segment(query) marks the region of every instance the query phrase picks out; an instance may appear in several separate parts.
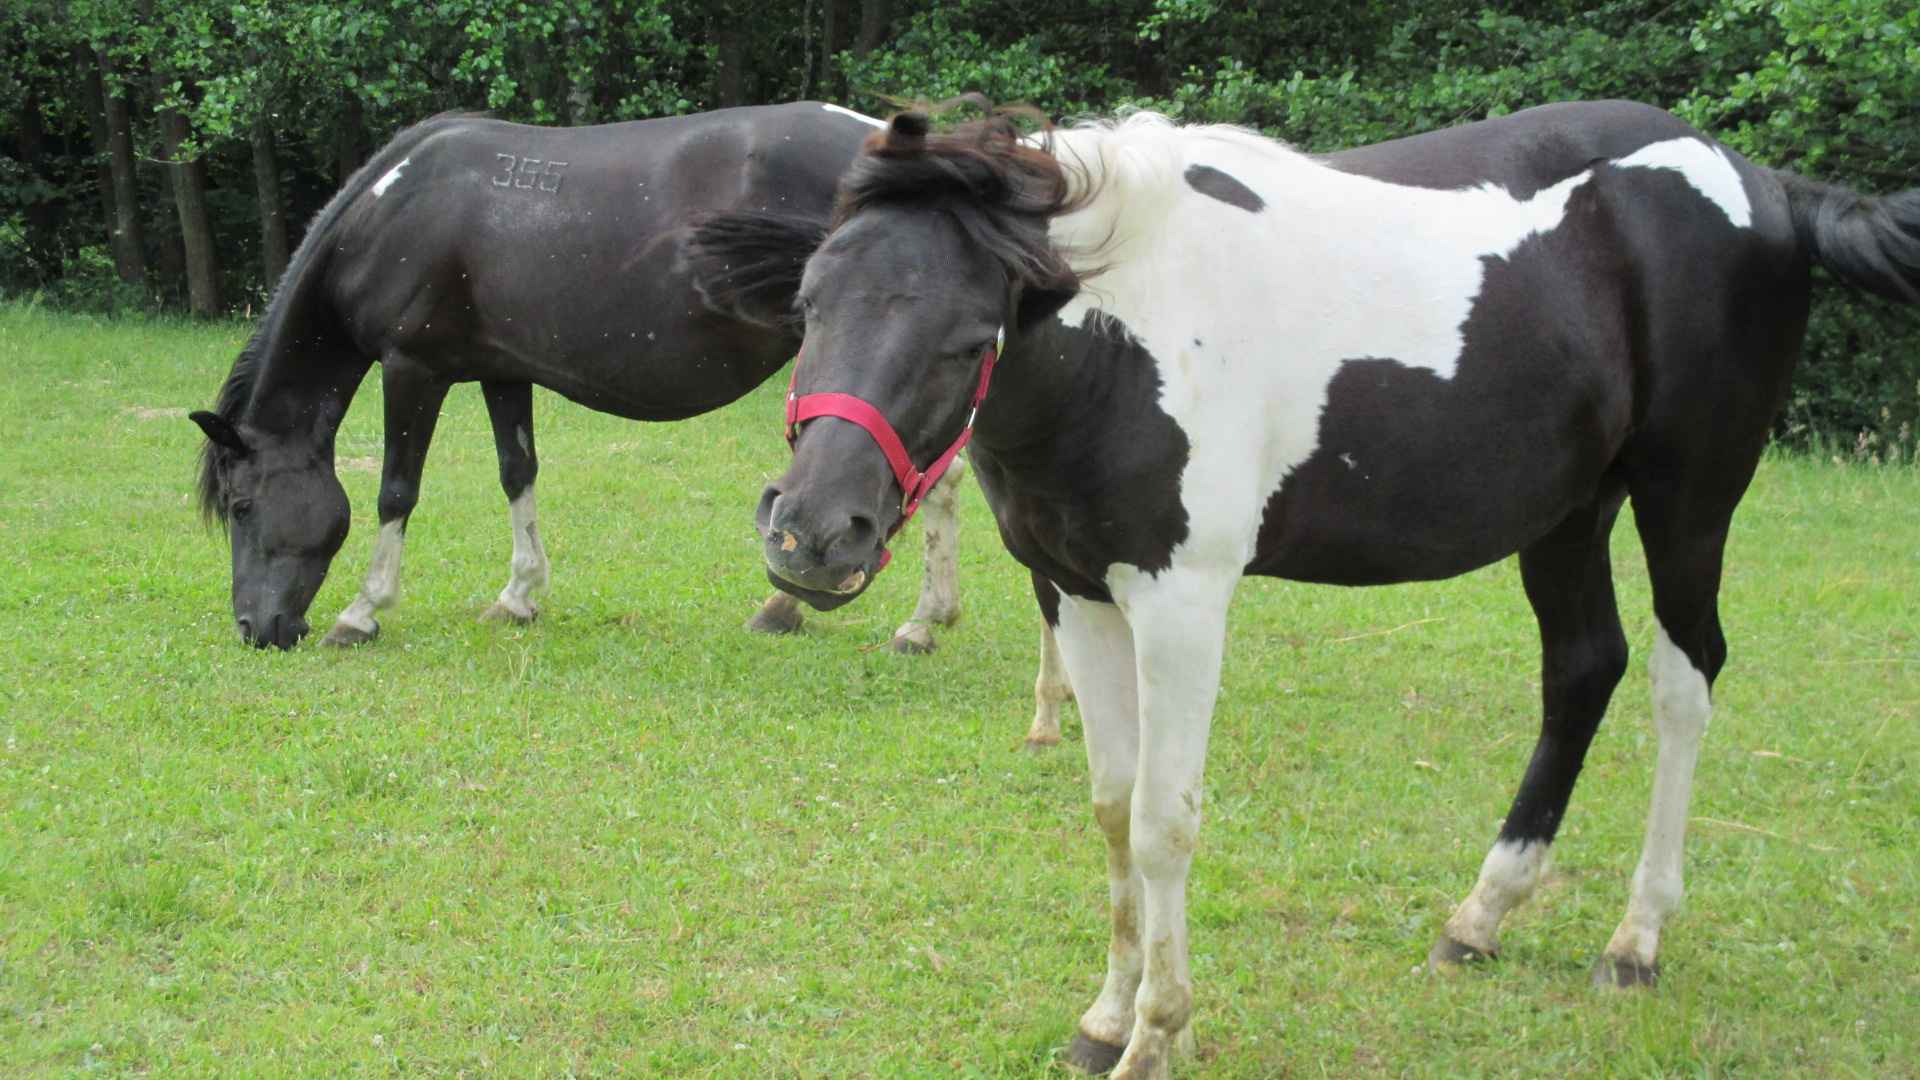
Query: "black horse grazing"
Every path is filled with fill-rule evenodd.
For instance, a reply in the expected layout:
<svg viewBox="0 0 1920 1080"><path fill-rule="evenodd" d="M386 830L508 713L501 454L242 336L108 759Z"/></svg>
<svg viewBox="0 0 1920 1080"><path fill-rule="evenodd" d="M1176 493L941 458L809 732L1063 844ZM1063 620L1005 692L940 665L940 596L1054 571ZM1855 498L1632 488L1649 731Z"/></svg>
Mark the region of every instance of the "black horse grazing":
<svg viewBox="0 0 1920 1080"><path fill-rule="evenodd" d="M797 103L595 127L550 130L471 116L438 117L402 132L353 177L320 213L292 261L259 328L236 362L212 411L192 414L207 436L199 485L203 510L231 530L234 615L247 642L289 648L307 631L306 612L349 528L348 503L333 468L335 432L371 362L380 361L385 395L386 451L378 507L381 529L363 588L326 637L328 644L355 644L376 636L375 613L396 598L404 533L442 402L453 382L480 381L489 411L512 520L512 577L488 615L526 621L549 574L535 519L532 385L543 385L591 408L639 420L679 420L728 404L759 384L791 358L800 338L789 311L800 264L734 286L724 311L706 302L675 247L676 231L697 215L724 210L779 210L804 237L817 238L828 216L837 180L877 122L832 105ZM927 578L917 611L895 641L904 651L931 646L928 624L955 618L952 482L929 497ZM778 593L749 625L773 631L798 626L798 606Z"/></svg>
<svg viewBox="0 0 1920 1080"><path fill-rule="evenodd" d="M1692 773L1726 648L1716 609L1724 543L1801 346L1815 261L1849 283L1906 301L1920 300L1920 189L1877 200L1755 166L1661 111L1625 103L1565 104L1317 159L1235 128L1177 127L1149 114L1023 141L1004 117L929 138L924 116L898 116L847 174L829 235L811 254L798 296L807 320L796 390L829 405L800 430L791 470L766 490L757 513L771 572L807 598L858 580L899 508L888 465L872 445L884 426L925 462L972 425L972 457L1008 549L1030 569L1082 704L1095 817L1107 838L1113 923L1107 977L1069 1053L1076 1066L1161 1078L1193 1015L1183 892L1201 822L1202 774L1230 598L1245 573L1353 586L1447 577L1517 553L1542 643L1544 729L1496 843L1429 959L1436 967L1494 954L1500 919L1534 888L1593 734L1628 658L1609 570L1607 537L1625 498L1633 498L1658 621L1650 665L1659 751L1645 845L1624 918L1597 966L1602 985L1653 982L1660 929L1681 896L1681 856ZM831 407L854 398L881 418ZM1083 285L1075 259L1103 268Z"/></svg>

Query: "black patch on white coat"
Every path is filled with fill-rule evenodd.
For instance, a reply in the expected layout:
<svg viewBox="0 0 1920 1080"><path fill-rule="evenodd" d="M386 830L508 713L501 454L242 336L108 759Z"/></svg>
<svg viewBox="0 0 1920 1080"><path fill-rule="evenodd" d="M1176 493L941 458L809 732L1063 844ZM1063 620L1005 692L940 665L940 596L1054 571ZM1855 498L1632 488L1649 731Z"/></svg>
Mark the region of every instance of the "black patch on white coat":
<svg viewBox="0 0 1920 1080"><path fill-rule="evenodd" d="M1481 290L1462 328L1462 350L1451 379L1389 358L1359 357L1344 362L1328 386L1314 453L1293 472L1268 502L1249 572L1307 581L1354 585L1442 579L1497 561L1542 536L1594 491L1633 428L1636 411L1632 335L1619 263L1623 238L1611 227L1606 194L1587 184L1572 194L1561 226L1529 239L1504 258L1485 257ZM1542 297L1579 297L1578 304L1542 303Z"/></svg>
<svg viewBox="0 0 1920 1080"><path fill-rule="evenodd" d="M1258 213L1265 208L1265 203L1259 196L1234 177L1214 167L1195 163L1184 172L1184 181L1198 193L1251 213Z"/></svg>
<svg viewBox="0 0 1920 1080"><path fill-rule="evenodd" d="M1629 101L1555 103L1492 119L1328 154L1323 160L1338 170L1407 186L1453 191L1493 183L1521 201L1601 161L1622 158L1652 143L1699 134L1663 110Z"/></svg>
<svg viewBox="0 0 1920 1080"><path fill-rule="evenodd" d="M1158 364L1143 344L1113 317L1089 311L1077 328L1050 319L1011 344L980 413L972 445L972 460L1008 550L1025 566L1071 595L1111 603L1105 577L1116 562L1155 574L1171 566L1173 549L1189 536L1188 514L1180 496L1180 478L1190 456L1190 441L1173 418L1160 408L1161 381ZM1067 403L1037 416L1018 412L1021 400Z"/></svg>
<svg viewBox="0 0 1920 1080"><path fill-rule="evenodd" d="M1060 594L1058 589L1045 577L1036 572L1031 575L1036 601L1045 622L1049 628L1057 629L1060 621Z"/></svg>

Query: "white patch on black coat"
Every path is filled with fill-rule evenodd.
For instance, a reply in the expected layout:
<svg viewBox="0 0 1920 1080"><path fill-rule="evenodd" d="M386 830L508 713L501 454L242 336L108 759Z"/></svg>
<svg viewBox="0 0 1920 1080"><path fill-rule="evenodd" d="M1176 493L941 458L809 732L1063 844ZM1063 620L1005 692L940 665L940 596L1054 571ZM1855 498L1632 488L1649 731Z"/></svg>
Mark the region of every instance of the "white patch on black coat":
<svg viewBox="0 0 1920 1080"><path fill-rule="evenodd" d="M375 613L392 605L397 598L404 543L404 524L400 519L382 524L376 541L374 554L358 595L337 619L336 623L367 634L373 633L377 628Z"/></svg>
<svg viewBox="0 0 1920 1080"><path fill-rule="evenodd" d="M400 178L402 169L410 163L410 156L394 166L377 181L371 188L371 192L375 198L381 197L390 186Z"/></svg>
<svg viewBox="0 0 1920 1080"><path fill-rule="evenodd" d="M1683 891L1683 851L1692 783L1701 742L1712 712L1708 681L1681 649L1672 642L1663 626L1659 626L1649 668L1652 684L1653 723L1659 738L1654 784L1642 857L1636 870L1626 914L1607 946L1606 955L1651 969L1657 956L1659 936L1666 920L1679 905Z"/></svg>
<svg viewBox="0 0 1920 1080"><path fill-rule="evenodd" d="M1546 865L1550 849L1549 843L1533 840L1521 841L1503 840L1496 843L1487 854L1474 888L1446 923L1446 937L1491 956L1498 952L1498 929L1505 916L1534 892Z"/></svg>
<svg viewBox="0 0 1920 1080"><path fill-rule="evenodd" d="M883 129L887 127L887 122L873 117L868 116L835 104L823 104L822 109L826 111L847 116L874 127Z"/></svg>
<svg viewBox="0 0 1920 1080"><path fill-rule="evenodd" d="M523 622L533 619L538 614L533 596L548 585L550 565L539 537L534 489L531 485L509 503L513 548L509 582L500 593L495 606L500 614Z"/></svg>

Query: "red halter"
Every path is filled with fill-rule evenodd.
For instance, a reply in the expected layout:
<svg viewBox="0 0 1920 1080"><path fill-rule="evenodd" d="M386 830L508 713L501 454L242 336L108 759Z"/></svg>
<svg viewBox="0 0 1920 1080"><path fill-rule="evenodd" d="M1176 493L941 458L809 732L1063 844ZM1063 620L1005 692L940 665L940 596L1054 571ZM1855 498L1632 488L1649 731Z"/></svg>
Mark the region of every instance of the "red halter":
<svg viewBox="0 0 1920 1080"><path fill-rule="evenodd" d="M795 443L800 422L828 415L856 424L868 432L883 453L903 493L902 514L887 534L888 541L914 515L927 493L937 483L969 441L979 406L987 394L994 365L1004 344L1004 326L982 358L978 382L963 429L954 442L923 471L917 470L896 431L877 408L852 395L834 392L797 396L794 388L797 381L798 361L796 357L787 397L785 437L791 449ZM891 559L890 549L883 547L879 568L884 568Z"/></svg>

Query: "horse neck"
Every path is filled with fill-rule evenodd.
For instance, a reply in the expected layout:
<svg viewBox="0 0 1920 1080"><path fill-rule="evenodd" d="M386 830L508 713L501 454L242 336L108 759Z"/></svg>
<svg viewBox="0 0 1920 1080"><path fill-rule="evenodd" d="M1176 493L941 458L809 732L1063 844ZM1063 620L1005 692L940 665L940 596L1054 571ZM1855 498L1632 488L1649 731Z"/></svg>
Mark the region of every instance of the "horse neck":
<svg viewBox="0 0 1920 1080"><path fill-rule="evenodd" d="M268 348L256 378L252 394L239 419L242 424L264 434L292 442L307 442L330 457L333 439L356 392L370 367L370 362L349 349L296 349Z"/></svg>
<svg viewBox="0 0 1920 1080"><path fill-rule="evenodd" d="M1097 351L1071 339L1077 332L1050 315L1031 330L1010 335L1005 355L996 363L991 389L976 422L974 441L1000 457L1015 458L1031 453L1043 453L1068 432L1076 430L1096 395L1087 394L1088 387L1097 387L1100 374L1092 358Z"/></svg>

